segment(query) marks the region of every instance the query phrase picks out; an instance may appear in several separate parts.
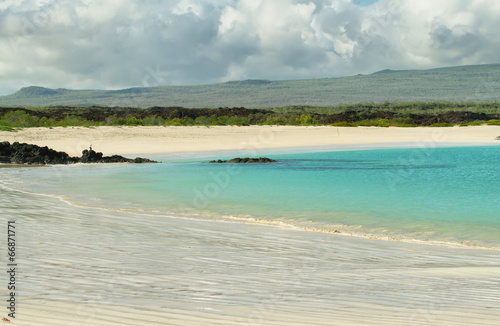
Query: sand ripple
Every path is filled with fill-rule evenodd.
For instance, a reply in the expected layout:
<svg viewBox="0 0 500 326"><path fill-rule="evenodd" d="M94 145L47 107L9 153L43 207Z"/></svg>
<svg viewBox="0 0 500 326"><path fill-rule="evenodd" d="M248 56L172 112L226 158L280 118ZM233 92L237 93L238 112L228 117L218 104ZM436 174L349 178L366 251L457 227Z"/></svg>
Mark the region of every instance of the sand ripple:
<svg viewBox="0 0 500 326"><path fill-rule="evenodd" d="M336 235L219 221L214 222L131 214L70 206L54 198L21 193L0 189L1 224L15 218L18 229L19 299L15 324L21 325L497 325L500 318L500 260L498 251L445 247L354 238Z"/></svg>

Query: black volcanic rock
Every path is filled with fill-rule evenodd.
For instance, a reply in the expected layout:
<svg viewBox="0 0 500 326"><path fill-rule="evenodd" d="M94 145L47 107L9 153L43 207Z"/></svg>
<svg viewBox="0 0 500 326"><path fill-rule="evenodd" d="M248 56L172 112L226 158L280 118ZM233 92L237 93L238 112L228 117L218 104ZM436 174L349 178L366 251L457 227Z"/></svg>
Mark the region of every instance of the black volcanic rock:
<svg viewBox="0 0 500 326"><path fill-rule="evenodd" d="M136 157L131 163L141 164L144 163L158 163L157 161L146 159L148 158L144 158Z"/></svg>
<svg viewBox="0 0 500 326"><path fill-rule="evenodd" d="M71 157L66 153L53 150L46 147L42 147L35 145L23 143L15 142L12 145L8 142L2 142L0 145L0 154L3 158L2 163L38 164L62 164L75 163L80 159Z"/></svg>
<svg viewBox="0 0 500 326"><path fill-rule="evenodd" d="M100 152L96 152L91 148L88 150L83 150L82 153L81 159L81 163L97 163L103 160L103 154Z"/></svg>
<svg viewBox="0 0 500 326"><path fill-rule="evenodd" d="M226 160L215 160L208 162L211 163L270 163L277 162L277 161L272 159L263 157L257 158L251 158L245 157L247 158L235 158L228 161Z"/></svg>
<svg viewBox="0 0 500 326"><path fill-rule="evenodd" d="M128 159L122 156L116 155L104 157L101 152L96 152L91 148L82 152L82 157L72 157L67 154L68 153L56 151L47 147L41 147L36 145L16 142L12 144L8 142L0 142L0 163L34 164L39 164L43 165L48 164L61 164L84 163L156 163L158 162L143 158Z"/></svg>
<svg viewBox="0 0 500 326"><path fill-rule="evenodd" d="M134 159L129 159L119 155L105 156L100 152L96 152L91 148L88 150L84 150L80 159L80 163L158 163L158 162L144 158L138 157Z"/></svg>

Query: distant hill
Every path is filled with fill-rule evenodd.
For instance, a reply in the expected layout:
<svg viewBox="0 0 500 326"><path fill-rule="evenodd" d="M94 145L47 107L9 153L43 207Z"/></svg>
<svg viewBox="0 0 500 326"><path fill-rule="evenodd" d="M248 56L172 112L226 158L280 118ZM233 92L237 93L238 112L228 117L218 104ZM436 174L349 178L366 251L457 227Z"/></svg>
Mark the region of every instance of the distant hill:
<svg viewBox="0 0 500 326"><path fill-rule="evenodd" d="M424 70L395 71L387 69L368 75L360 75L348 77L283 81L255 80L233 81L224 83L190 86L180 86L138 87L120 90L83 90L51 89L33 86L23 88L14 94L0 97L0 106L48 106L55 105L88 106L96 105L128 107L179 106L188 108L231 107L263 108L296 105L328 106L368 102L380 103L385 102L430 101L490 101L500 99L500 63L487 65L461 66Z"/></svg>

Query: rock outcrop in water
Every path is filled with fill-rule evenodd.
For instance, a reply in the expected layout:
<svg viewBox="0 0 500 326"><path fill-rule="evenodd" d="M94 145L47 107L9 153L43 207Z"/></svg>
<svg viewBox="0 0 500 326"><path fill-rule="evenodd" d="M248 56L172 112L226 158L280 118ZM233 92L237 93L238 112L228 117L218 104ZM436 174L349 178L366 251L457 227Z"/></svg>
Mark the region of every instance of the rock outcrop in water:
<svg viewBox="0 0 500 326"><path fill-rule="evenodd" d="M250 158L246 157L248 158L236 158L229 160L215 160L208 162L211 163L270 163L277 162L277 161L272 159L263 157L257 158Z"/></svg>
<svg viewBox="0 0 500 326"><path fill-rule="evenodd" d="M46 146L42 147L36 145L16 142L11 144L8 142L0 142L0 163L31 164L38 164L42 165L51 164L95 163L156 163L158 162L143 158L129 159L119 155L105 156L100 152L96 152L91 148L88 150L84 150L81 157L70 157L67 153L53 150Z"/></svg>
<svg viewBox="0 0 500 326"><path fill-rule="evenodd" d="M144 158L138 157L134 159L129 159L119 155L105 156L100 152L96 152L90 148L89 150L84 150L80 159L80 163L158 163L158 162Z"/></svg>

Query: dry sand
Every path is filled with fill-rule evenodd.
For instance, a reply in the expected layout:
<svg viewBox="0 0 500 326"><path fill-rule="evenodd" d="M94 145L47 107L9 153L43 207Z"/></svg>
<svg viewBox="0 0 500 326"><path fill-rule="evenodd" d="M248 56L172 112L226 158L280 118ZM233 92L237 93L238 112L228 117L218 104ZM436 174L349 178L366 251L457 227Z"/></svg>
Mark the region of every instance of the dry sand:
<svg viewBox="0 0 500 326"><path fill-rule="evenodd" d="M395 127L385 128L367 127L347 128L341 127L259 126L239 127L233 126L216 126L212 127L106 127L86 128L82 127L52 128L29 128L14 132L0 132L0 141L16 141L48 146L56 150L64 151L73 156L78 156L91 145L96 150L108 155L116 154L163 153L205 151L299 147L306 146L322 146L375 144L418 143L432 144L439 143L468 144L500 144L495 138L500 136L500 126L481 126L434 128L399 128Z"/></svg>

